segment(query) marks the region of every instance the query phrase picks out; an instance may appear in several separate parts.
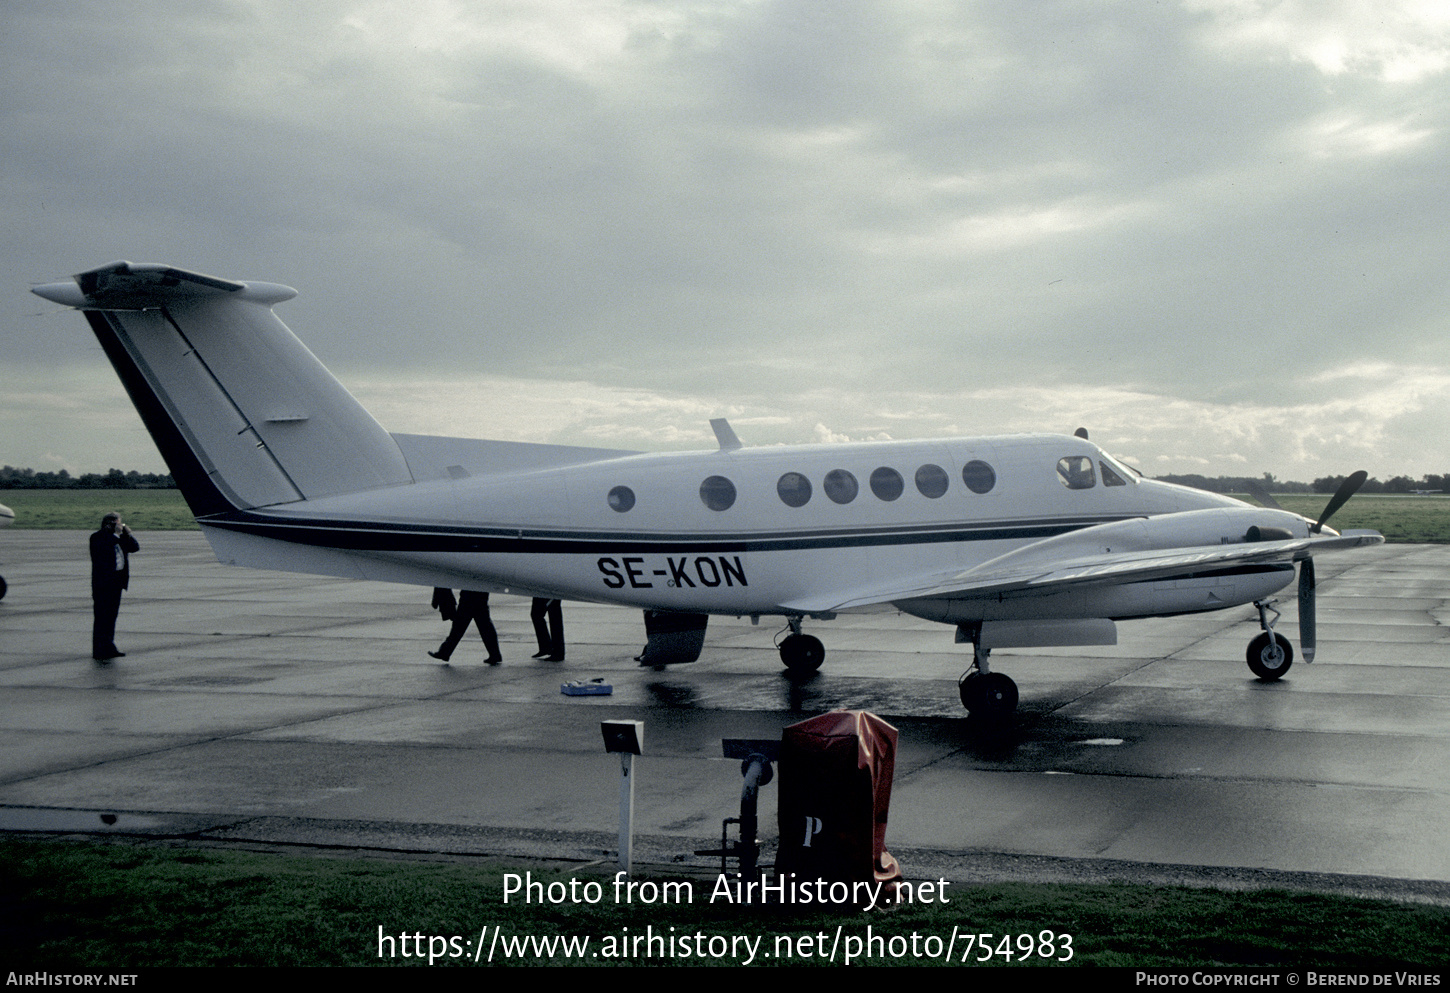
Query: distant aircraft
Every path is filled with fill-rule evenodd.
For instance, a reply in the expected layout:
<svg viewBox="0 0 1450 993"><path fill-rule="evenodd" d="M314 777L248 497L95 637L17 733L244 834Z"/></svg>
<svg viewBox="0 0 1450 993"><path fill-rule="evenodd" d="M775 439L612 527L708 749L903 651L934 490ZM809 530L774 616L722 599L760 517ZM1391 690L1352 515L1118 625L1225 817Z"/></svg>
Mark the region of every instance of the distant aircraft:
<svg viewBox="0 0 1450 993"><path fill-rule="evenodd" d="M1283 677L1294 657L1269 598L1299 574L1300 641L1306 661L1315 650L1313 555L1384 540L1371 531L1334 532L1324 524L1365 479L1352 476L1317 520L1138 476L1084 436L1037 435L746 449L723 419L714 422L718 451L666 454L386 433L271 311L296 291L276 284L218 279L161 265L118 262L33 289L40 297L84 311L220 561L234 565L634 606L655 620L645 661L688 661L696 657L709 615L784 617L780 658L792 672L813 672L825 657L821 640L802 631L803 621L859 610L895 610L953 625L974 656L958 687L962 702L974 715L1003 716L1017 707L1017 685L988 664L992 648L1116 643L1116 620L1257 605L1262 632L1248 647L1248 665L1263 680Z"/></svg>

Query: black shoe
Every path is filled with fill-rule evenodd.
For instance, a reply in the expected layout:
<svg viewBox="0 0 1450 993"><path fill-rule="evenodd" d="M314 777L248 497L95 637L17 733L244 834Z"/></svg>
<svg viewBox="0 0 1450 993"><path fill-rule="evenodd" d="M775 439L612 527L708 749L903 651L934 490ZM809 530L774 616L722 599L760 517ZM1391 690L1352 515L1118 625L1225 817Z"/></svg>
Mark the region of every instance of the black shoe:
<svg viewBox="0 0 1450 993"><path fill-rule="evenodd" d="M550 653L546 650L535 653L535 654L531 656L532 659L537 660L544 659L548 657Z"/></svg>
<svg viewBox="0 0 1450 993"><path fill-rule="evenodd" d="M562 654L557 654L553 655L547 655L542 658L543 661L556 662L563 662L566 657Z"/></svg>
<svg viewBox="0 0 1450 993"><path fill-rule="evenodd" d="M446 656L434 651L429 651L427 654L431 657L446 663L449 662L449 656Z"/></svg>
<svg viewBox="0 0 1450 993"><path fill-rule="evenodd" d="M501 664L502 660L501 655L496 657L489 657L484 660L486 664L494 666Z"/></svg>

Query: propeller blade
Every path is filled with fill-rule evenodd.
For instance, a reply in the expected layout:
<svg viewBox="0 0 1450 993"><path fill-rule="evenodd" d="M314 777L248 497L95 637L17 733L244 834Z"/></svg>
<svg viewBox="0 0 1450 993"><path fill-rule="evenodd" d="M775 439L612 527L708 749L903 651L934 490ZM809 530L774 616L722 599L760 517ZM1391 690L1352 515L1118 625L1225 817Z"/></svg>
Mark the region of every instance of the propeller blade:
<svg viewBox="0 0 1450 993"><path fill-rule="evenodd" d="M1315 533L1319 533L1332 515L1340 509L1358 490L1368 478L1368 472L1361 470L1346 478L1324 509L1318 520L1310 529Z"/></svg>
<svg viewBox="0 0 1450 993"><path fill-rule="evenodd" d="M1256 480L1250 479L1245 482L1245 490L1259 503L1266 508L1283 511L1284 509L1270 494L1264 485Z"/></svg>
<svg viewBox="0 0 1450 993"><path fill-rule="evenodd" d="M1315 578L1313 558L1305 558L1300 565L1298 596L1298 606L1300 633L1301 656L1306 663L1313 661L1316 649Z"/></svg>

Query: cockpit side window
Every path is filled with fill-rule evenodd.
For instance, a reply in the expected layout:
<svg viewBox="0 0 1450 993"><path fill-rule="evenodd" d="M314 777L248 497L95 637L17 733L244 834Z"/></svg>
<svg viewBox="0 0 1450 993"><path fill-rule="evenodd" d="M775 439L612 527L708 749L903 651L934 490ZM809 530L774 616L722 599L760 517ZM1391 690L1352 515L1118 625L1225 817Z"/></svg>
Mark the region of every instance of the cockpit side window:
<svg viewBox="0 0 1450 993"><path fill-rule="evenodd" d="M1127 482L1104 461L1099 460L1099 467L1101 471L1104 486L1126 486Z"/></svg>
<svg viewBox="0 0 1450 993"><path fill-rule="evenodd" d="M1069 489L1075 490L1091 488L1095 486L1095 476L1092 459L1086 456L1069 456L1060 459L1057 464L1057 472L1062 483Z"/></svg>

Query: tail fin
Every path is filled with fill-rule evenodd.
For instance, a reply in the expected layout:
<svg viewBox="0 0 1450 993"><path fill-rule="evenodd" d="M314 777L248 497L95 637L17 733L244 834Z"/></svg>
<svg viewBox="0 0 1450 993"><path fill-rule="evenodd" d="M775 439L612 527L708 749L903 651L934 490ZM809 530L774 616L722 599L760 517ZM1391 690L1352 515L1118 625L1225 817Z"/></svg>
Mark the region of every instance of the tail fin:
<svg viewBox="0 0 1450 993"><path fill-rule="evenodd" d="M297 293L277 284L228 281L159 265L117 262L61 282L34 287L32 291L47 299L83 310L102 347L117 372L193 512L197 517L411 482L413 478L395 441L270 310Z"/></svg>

